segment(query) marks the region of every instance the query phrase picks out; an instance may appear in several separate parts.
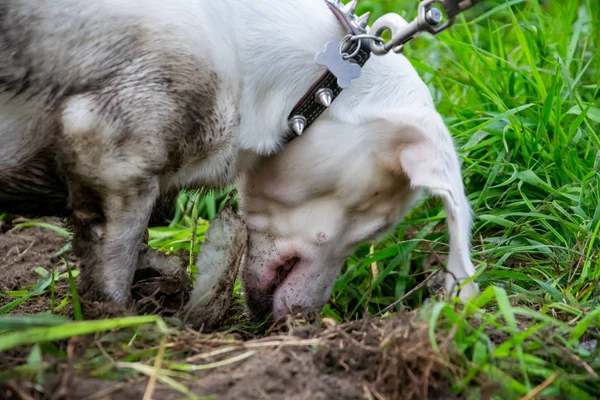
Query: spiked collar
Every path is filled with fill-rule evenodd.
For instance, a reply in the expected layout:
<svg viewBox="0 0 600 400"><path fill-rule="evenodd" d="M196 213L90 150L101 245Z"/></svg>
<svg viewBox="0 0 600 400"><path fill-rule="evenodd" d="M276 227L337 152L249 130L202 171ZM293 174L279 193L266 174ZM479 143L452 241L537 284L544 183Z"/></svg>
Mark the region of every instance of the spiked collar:
<svg viewBox="0 0 600 400"><path fill-rule="evenodd" d="M370 41L364 40L353 41L342 40L341 43L329 42L325 45L325 49L315 56L315 62L327 70L318 78L294 107L288 117L288 130L285 137L286 144L300 135L323 113L338 96L342 90L350 86L351 80L359 76L362 68L371 55ZM353 0L344 6L340 0L325 0L328 7L342 24L349 36L366 35L369 12L359 17L354 14L359 0Z"/></svg>
<svg viewBox="0 0 600 400"><path fill-rule="evenodd" d="M418 16L409 24L399 15L391 13L381 17L368 29L369 12L359 17L354 14L359 0L352 0L345 6L338 0L324 0L329 8L346 29L348 35L339 43L327 42L324 50L315 56L315 62L326 70L309 89L296 105L288 116L288 131L285 137L286 144L298 136L318 118L344 89L350 86L352 80L360 76L362 68L372 54L379 56L386 54L392 50L397 53L401 53L406 43L424 31L436 35L450 27L457 15L472 7L482 0L422 0L418 7ZM386 29L392 30L392 39L385 43L380 36ZM444 18L442 12L435 5L441 6L446 14L446 21L442 24Z"/></svg>

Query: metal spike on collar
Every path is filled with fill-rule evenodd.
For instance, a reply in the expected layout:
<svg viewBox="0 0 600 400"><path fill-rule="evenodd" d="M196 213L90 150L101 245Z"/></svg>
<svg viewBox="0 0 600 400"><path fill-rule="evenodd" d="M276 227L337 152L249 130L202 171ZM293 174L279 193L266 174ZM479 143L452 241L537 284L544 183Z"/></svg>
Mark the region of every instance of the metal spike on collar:
<svg viewBox="0 0 600 400"><path fill-rule="evenodd" d="M346 87L344 83L341 87L339 77L332 72L332 66L326 62L322 63L316 62L327 67L329 76L325 75L312 86L309 93L315 93L309 98L307 93L294 108L288 120L288 126L297 136L290 135L287 140L291 140L295 137L301 136L309 124L309 119L311 124L323 111L331 105L334 99L334 94ZM337 51L345 51L352 47L342 49L341 47L350 43L348 39L361 35L365 35L368 31L368 24L370 13L359 16L355 15L359 0L351 0L345 5L339 0L324 0L330 10L344 27L347 33L338 46L333 42L326 43L335 45L336 56L340 56ZM368 53L364 48L359 37L359 45L354 49L354 53L347 55L354 60L354 65L343 58L343 61L351 66L353 70L349 75L355 75L357 66L359 70L368 58ZM317 53L316 59L325 52ZM361 53L361 57L353 58ZM334 78L338 78L336 86ZM354 38L352 43L357 42Z"/></svg>
<svg viewBox="0 0 600 400"><path fill-rule="evenodd" d="M344 8L345 12L349 15L354 15L358 5L358 0L351 0Z"/></svg>
<svg viewBox="0 0 600 400"><path fill-rule="evenodd" d="M323 88L319 90L318 90L316 94L315 95L317 103L318 103L327 108L328 107L330 106L333 100L333 94L331 90L327 88Z"/></svg>
<svg viewBox="0 0 600 400"><path fill-rule="evenodd" d="M325 0L328 5L335 10L336 13L343 17L346 22L349 26L352 31L352 34L365 34L367 29L368 18L368 14L359 17L354 14L358 6L359 0L352 0L345 5L339 0Z"/></svg>
<svg viewBox="0 0 600 400"><path fill-rule="evenodd" d="M365 29L367 28L370 16L370 12L368 12L364 14L356 19L356 23L361 29Z"/></svg>
<svg viewBox="0 0 600 400"><path fill-rule="evenodd" d="M306 118L300 115L297 115L292 117L289 123L294 132L299 136L303 133L306 126L307 122Z"/></svg>

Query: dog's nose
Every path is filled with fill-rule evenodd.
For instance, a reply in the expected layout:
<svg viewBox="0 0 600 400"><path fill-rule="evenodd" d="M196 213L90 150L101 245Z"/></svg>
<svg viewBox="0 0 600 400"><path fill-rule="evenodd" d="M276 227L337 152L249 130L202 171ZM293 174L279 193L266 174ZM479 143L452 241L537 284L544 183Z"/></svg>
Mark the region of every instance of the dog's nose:
<svg viewBox="0 0 600 400"><path fill-rule="evenodd" d="M293 269L299 262L300 261L299 257L294 257L288 260L287 260L277 268L277 276L276 287L280 285L286 278Z"/></svg>

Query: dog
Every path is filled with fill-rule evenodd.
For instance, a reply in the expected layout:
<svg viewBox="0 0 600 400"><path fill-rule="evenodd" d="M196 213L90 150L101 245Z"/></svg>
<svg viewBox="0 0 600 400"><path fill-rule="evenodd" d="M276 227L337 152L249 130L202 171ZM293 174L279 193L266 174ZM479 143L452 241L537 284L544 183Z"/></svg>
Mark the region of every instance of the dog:
<svg viewBox="0 0 600 400"><path fill-rule="evenodd" d="M347 33L322 0L291 2L263 0L5 0L0 5L0 211L19 215L68 217L73 231L73 250L82 263L79 288L84 298L126 305L148 222L164 200L183 188L220 188L239 181L242 214L248 224L250 249L241 273L248 305L256 315L272 312L278 318L290 310L323 307L329 296L344 259L358 243L371 240L390 230L409 210L424 189L443 199L451 238L446 285L449 290L475 275L469 248L471 213L463 188L458 157L451 136L435 108L427 88L409 62L399 53L370 58L359 77L302 136L285 146L289 111L324 70L313 59L327 41L340 41ZM466 299L478 291L476 283L466 282L459 295Z"/></svg>

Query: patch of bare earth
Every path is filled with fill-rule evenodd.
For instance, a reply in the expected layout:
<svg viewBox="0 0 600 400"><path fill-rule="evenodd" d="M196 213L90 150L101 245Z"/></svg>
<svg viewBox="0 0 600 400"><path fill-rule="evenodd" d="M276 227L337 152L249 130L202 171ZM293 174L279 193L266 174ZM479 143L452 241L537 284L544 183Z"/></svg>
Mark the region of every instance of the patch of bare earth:
<svg viewBox="0 0 600 400"><path fill-rule="evenodd" d="M177 359L165 358L162 362L162 368L168 369L172 362L208 366L208 370L192 372L194 379L176 379L197 396L213 395L218 399L284 399L288 400L331 399L452 399L445 377L453 368L447 361L448 346L442 341L440 356L433 351L427 338L427 327L417 321L413 313L402 313L386 319L363 320L337 325L327 321L323 324L308 324L301 319L289 320L267 336L244 341L241 335L215 333L208 335L186 329L167 343L168 352L178 354ZM44 382L42 391L33 389L25 382L13 381L4 387L4 395L22 393L34 399L150 399L182 399L186 395L159 381L153 383L146 377L110 381L91 378L91 371L78 368L76 373L65 364L56 365L53 375ZM89 365L91 356L84 354L71 360L73 364ZM104 361L109 365L111 359L119 360L120 353L114 349ZM103 345L88 339L84 346L90 348ZM154 365L154 360L144 362L150 366Z"/></svg>
<svg viewBox="0 0 600 400"><path fill-rule="evenodd" d="M55 256L67 243L68 239L50 230L38 227L22 228L15 227L4 233L0 233L0 308L16 299L14 297L3 295L1 293L19 290L35 284L43 278L34 271L40 267L50 271L53 265L62 268L62 272L67 271L65 266L59 266L59 259ZM36 296L23 303L11 311L15 313L32 314L50 310L50 298L43 296ZM57 283L56 291L61 292L66 292L67 282ZM43 221L59 226L63 225L59 219L47 219ZM76 262L72 257L65 255L66 259L71 263ZM16 225L20 220L13 221Z"/></svg>
<svg viewBox="0 0 600 400"><path fill-rule="evenodd" d="M329 399L450 399L446 377L454 370L448 361L451 350L448 339L440 338L439 343L441 353L434 352L429 341L427 326L417 320L415 314L406 312L383 319L361 320L338 325L328 320L309 323L301 318L289 318L259 337L231 328L224 326L210 335L186 328L167 341L168 354L162 361L162 369L173 371L174 363L203 366L208 369L192 372L186 371L193 379L173 378L196 395L213 395L218 399L284 399L288 400ZM128 367L115 364L131 354L124 344L102 340L102 335L67 340L55 344L68 355L67 359L44 356L49 366L44 381L33 384L34 378L15 377L0 383L0 399L149 399L180 399L188 397L159 379L152 379L142 374L132 374ZM17 290L40 280L33 270L37 267L47 267L54 264L53 255L67 243L65 239L47 230L33 228L0 234L0 291ZM4 370L25 363L30 349L25 348L2 354L0 364ZM163 305L162 297L144 289L145 312L170 309L180 302ZM12 312L33 313L49 310L49 298L39 297L26 302ZM161 336L156 332L155 339L137 345L136 352L158 348ZM103 365L103 375L119 376L118 380L96 379L98 365ZM156 359L150 357L143 360L144 365L153 366ZM0 306L14 299L0 297ZM161 278L144 276L141 281Z"/></svg>

